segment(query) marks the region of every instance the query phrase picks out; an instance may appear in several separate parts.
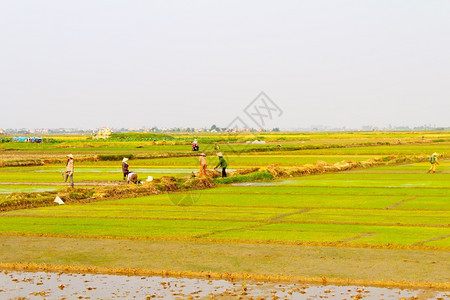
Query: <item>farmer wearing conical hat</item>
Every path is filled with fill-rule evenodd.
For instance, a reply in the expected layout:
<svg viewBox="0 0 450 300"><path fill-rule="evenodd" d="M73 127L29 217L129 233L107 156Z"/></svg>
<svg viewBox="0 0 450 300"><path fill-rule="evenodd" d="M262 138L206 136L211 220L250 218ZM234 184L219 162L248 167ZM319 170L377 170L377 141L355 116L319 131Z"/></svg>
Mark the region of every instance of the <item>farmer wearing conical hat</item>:
<svg viewBox="0 0 450 300"><path fill-rule="evenodd" d="M194 139L193 143L192 144L192 150L195 151L199 151L199 145L197 139Z"/></svg>
<svg viewBox="0 0 450 300"><path fill-rule="evenodd" d="M437 153L433 153L431 157L430 158L430 162L431 166L427 173L435 173L436 169L436 165L440 165L439 164L437 159L438 155Z"/></svg>
<svg viewBox="0 0 450 300"><path fill-rule="evenodd" d="M123 179L124 180L126 180L129 173L130 173L129 168L129 166L127 162L128 160L128 158L123 158L122 163Z"/></svg>
<svg viewBox="0 0 450 300"><path fill-rule="evenodd" d="M216 169L220 166L222 169L222 178L227 177L226 171L227 165L227 163L223 157L223 154L220 152L216 154L219 158L219 162L214 169Z"/></svg>
<svg viewBox="0 0 450 300"><path fill-rule="evenodd" d="M206 159L206 155L205 153L201 153L199 157L200 169L199 176L205 176L206 174L207 164Z"/></svg>
<svg viewBox="0 0 450 300"><path fill-rule="evenodd" d="M130 183L137 184L138 182L138 178L137 173L136 173L132 171L128 173L127 178L127 183L130 184Z"/></svg>
<svg viewBox="0 0 450 300"><path fill-rule="evenodd" d="M69 177L70 179L70 184L73 188L74 186L73 178L74 168L74 158L72 154L69 154L65 157L67 157L66 168L65 172L63 174L64 182L66 182Z"/></svg>

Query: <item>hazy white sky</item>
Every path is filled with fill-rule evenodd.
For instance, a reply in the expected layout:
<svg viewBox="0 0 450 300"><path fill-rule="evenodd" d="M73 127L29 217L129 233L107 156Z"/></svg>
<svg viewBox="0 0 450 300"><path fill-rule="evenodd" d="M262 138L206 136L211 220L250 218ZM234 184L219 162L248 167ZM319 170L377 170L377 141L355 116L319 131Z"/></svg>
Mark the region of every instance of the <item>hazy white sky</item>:
<svg viewBox="0 0 450 300"><path fill-rule="evenodd" d="M86 127L187 126L194 127L216 125L225 127L237 116L246 117L242 110L263 90L283 111L283 115L273 120L271 127L291 128L322 124L332 126L391 125L412 125L433 124L449 127L450 94L450 1L427 0L383 1L263 1L259 0L219 1L124 1L41 1L1 0L0 5L0 91L1 110L0 128L21 127Z"/></svg>

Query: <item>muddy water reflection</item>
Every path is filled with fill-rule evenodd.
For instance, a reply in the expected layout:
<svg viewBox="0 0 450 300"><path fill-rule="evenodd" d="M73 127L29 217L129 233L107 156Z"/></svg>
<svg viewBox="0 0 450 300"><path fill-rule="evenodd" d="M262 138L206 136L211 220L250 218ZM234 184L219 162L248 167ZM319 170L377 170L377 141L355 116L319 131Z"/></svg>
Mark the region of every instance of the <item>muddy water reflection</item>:
<svg viewBox="0 0 450 300"><path fill-rule="evenodd" d="M249 281L245 282L232 282L224 280L210 280L198 279L128 276L91 274L69 274L36 272L2 271L0 275L0 299L56 299L149 299L154 297L167 299L200 298L231 299L236 298L240 296L245 299L256 297L290 299L396 299L417 297L437 299L449 297L450 293L441 291L394 289L371 287L341 286L318 286L296 283L273 283Z"/></svg>

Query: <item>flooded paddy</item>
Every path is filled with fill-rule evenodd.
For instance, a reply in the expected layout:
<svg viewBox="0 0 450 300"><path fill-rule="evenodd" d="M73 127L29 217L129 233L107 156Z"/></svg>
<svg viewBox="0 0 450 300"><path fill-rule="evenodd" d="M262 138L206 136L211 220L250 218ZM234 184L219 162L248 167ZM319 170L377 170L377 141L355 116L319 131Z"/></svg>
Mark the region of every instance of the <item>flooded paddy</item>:
<svg viewBox="0 0 450 300"><path fill-rule="evenodd" d="M146 173L167 174L189 174L193 172L197 172L199 168L131 168L132 171L139 173ZM101 168L77 167L77 173L113 173L122 174L122 169L114 167L105 168ZM58 168L45 168L47 169L33 170L30 172L41 173L60 173L64 172L64 169Z"/></svg>
<svg viewBox="0 0 450 300"><path fill-rule="evenodd" d="M259 187L270 186L287 185L292 184L297 182L299 181L289 180L275 180L277 181L267 182L253 182L235 183L231 184L232 186L251 187Z"/></svg>
<svg viewBox="0 0 450 300"><path fill-rule="evenodd" d="M59 188L52 186L44 186L38 185L40 186L22 185L13 185L15 184L8 185L4 185L0 183L0 194L21 193L43 192L56 190Z"/></svg>
<svg viewBox="0 0 450 300"><path fill-rule="evenodd" d="M450 296L450 292L423 289L419 290L357 286L313 285L298 283L278 283L251 281L244 281L211 280L187 278L132 276L93 274L75 274L11 271L1 271L0 276L0 299L76 299L140 299L161 298L165 299L236 298L241 297L245 299L252 297L291 299L426 299L444 299Z"/></svg>

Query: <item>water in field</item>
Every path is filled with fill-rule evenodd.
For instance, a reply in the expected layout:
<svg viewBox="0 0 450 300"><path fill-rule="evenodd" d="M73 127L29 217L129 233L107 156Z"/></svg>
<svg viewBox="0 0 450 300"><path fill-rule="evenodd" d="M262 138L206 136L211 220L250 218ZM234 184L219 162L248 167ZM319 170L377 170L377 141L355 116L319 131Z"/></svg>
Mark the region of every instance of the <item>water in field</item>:
<svg viewBox="0 0 450 300"><path fill-rule="evenodd" d="M266 186L272 186L277 185L276 183L272 182L246 182L242 183L233 183L232 186L238 186L249 187Z"/></svg>
<svg viewBox="0 0 450 300"><path fill-rule="evenodd" d="M46 187L38 186L40 187L32 186L28 186L24 185L16 186L0 185L0 194L20 193L24 193L39 192L53 191L57 189L56 187Z"/></svg>
<svg viewBox="0 0 450 300"><path fill-rule="evenodd" d="M65 299L149 299L153 297L165 299L184 299L190 296L195 299L214 297L216 299L237 299L240 295L244 298L257 297L289 299L396 299L417 297L421 299L428 298L433 299L450 297L450 292L430 290L416 290L388 288L348 286L333 286L313 285L297 283L275 283L251 281L244 282L240 281L236 282L224 280L211 280L184 278L176 278L129 276L93 274L69 274L37 272L37 273L14 271L9 272L5 271L0 273L0 299Z"/></svg>
<svg viewBox="0 0 450 300"><path fill-rule="evenodd" d="M188 174L192 172L196 172L200 169L196 168L185 168L187 169L181 168L131 168L132 171L139 173L145 173L168 174ZM121 174L122 170L119 168L94 168L80 167L75 170L79 173L116 173ZM40 173L62 173L65 169L51 169L46 169L38 170L34 170L31 172Z"/></svg>
<svg viewBox="0 0 450 300"><path fill-rule="evenodd" d="M287 185L292 184L297 182L298 181L290 180L277 180L279 181L267 182L253 182L235 183L231 185L234 186L247 186L251 187L266 186L270 186Z"/></svg>

